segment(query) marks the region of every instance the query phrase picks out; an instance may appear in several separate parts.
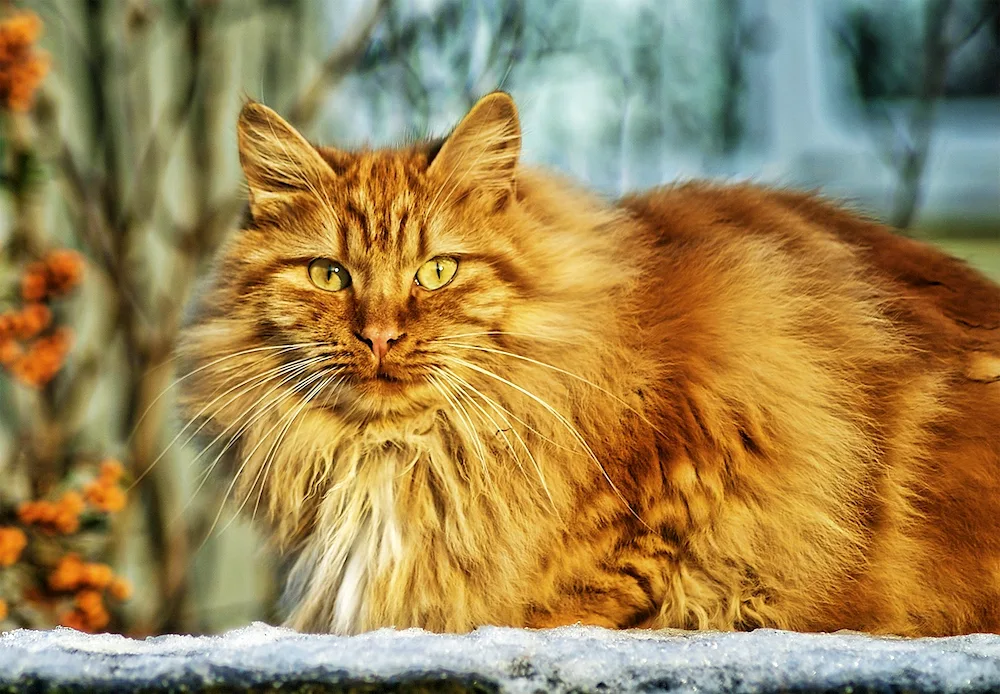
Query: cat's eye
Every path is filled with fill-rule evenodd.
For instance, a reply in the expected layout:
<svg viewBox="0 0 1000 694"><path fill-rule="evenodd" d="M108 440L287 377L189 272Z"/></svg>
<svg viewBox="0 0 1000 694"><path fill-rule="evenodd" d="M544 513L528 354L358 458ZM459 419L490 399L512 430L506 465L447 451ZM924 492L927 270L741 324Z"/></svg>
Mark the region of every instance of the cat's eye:
<svg viewBox="0 0 1000 694"><path fill-rule="evenodd" d="M308 267L308 274L314 285L323 290L334 292L343 290L351 285L351 277L347 270L339 263L333 260L325 258L321 258L311 261Z"/></svg>
<svg viewBox="0 0 1000 694"><path fill-rule="evenodd" d="M416 273L415 280L418 285L428 290L436 290L445 286L455 277L458 267L458 260L454 258L445 256L438 256L428 261L421 266Z"/></svg>

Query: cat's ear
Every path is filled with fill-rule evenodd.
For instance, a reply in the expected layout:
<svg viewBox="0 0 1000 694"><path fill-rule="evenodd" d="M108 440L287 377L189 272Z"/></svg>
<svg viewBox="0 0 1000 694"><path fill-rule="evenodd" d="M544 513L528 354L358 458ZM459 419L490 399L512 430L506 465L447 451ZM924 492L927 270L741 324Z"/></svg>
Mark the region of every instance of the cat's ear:
<svg viewBox="0 0 1000 694"><path fill-rule="evenodd" d="M513 190L514 176L520 153L521 134L517 110L513 100L507 93L495 92L481 98L447 138L432 161L428 171L446 180L462 183L502 196Z"/></svg>
<svg viewBox="0 0 1000 694"><path fill-rule="evenodd" d="M239 158L249 186L252 207L265 202L273 197L313 190L325 178L334 176L334 171L314 147L292 126L271 109L257 102L247 102L241 110L237 126Z"/></svg>

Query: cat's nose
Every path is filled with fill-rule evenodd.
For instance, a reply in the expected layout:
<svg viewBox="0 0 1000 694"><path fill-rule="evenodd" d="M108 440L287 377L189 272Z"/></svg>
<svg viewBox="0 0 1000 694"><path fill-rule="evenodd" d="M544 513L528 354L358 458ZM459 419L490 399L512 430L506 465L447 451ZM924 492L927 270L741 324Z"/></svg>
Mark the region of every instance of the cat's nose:
<svg viewBox="0 0 1000 694"><path fill-rule="evenodd" d="M402 336L398 327L394 325L375 324L366 326L358 336L360 340L366 344L375 356L378 362L382 361L389 350Z"/></svg>

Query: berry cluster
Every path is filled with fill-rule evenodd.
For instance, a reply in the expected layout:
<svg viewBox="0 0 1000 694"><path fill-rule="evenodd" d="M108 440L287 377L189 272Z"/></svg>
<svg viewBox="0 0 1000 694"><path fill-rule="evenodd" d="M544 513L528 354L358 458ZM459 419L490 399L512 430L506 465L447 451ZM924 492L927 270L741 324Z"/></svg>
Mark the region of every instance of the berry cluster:
<svg viewBox="0 0 1000 694"><path fill-rule="evenodd" d="M68 491L55 501L43 500L24 502L18 507L18 519L25 525L33 525L50 534L58 533L66 535L78 532L80 525L80 515L85 509L83 498L78 491Z"/></svg>
<svg viewBox="0 0 1000 694"><path fill-rule="evenodd" d="M82 278L84 266L82 256L77 252L67 249L58 249L48 254L42 261L37 261L29 264L22 275L21 286L22 297L25 301L34 302L41 301L49 297L63 296L76 286Z"/></svg>
<svg viewBox="0 0 1000 694"><path fill-rule="evenodd" d="M87 501L99 510L108 513L114 513L123 509L126 501L125 493L118 484L124 473L122 465L117 461L109 459L101 463L100 472L97 479L85 486L84 493Z"/></svg>
<svg viewBox="0 0 1000 694"><path fill-rule="evenodd" d="M71 553L64 556L49 577L47 587L58 593L74 593L73 607L61 615L59 624L82 631L95 632L105 628L111 620L104 601L105 593L113 599L121 601L127 600L131 594L131 586L127 580L115 575L111 567L105 564L84 562L78 554Z"/></svg>
<svg viewBox="0 0 1000 694"><path fill-rule="evenodd" d="M27 537L22 529L14 527L0 527L0 567L7 567L12 565L17 562L27 544Z"/></svg>
<svg viewBox="0 0 1000 694"><path fill-rule="evenodd" d="M42 31L42 23L36 14L29 12L17 12L0 21L0 103L4 108L14 111L26 111L31 107L36 89L48 71L49 63L47 57L35 50L35 44Z"/></svg>
<svg viewBox="0 0 1000 694"><path fill-rule="evenodd" d="M66 327L52 327L52 313L46 301L64 296L80 283L84 266L83 257L74 251L62 249L51 252L44 260L28 264L21 278L21 297L25 304L18 310L9 310L0 315L0 365L7 369L18 381L26 385L41 387L51 381L62 366L72 344L72 332Z"/></svg>
<svg viewBox="0 0 1000 694"><path fill-rule="evenodd" d="M0 581L0 587L20 586L12 592L22 594L15 604L29 606L32 610L48 615L44 620L88 632L100 631L109 625L112 618L107 606L109 600L122 601L129 599L131 587L125 579L116 575L108 564L84 560L81 552L73 548L78 534L103 522L110 514L122 510L127 496L121 486L124 469L119 461L108 459L100 463L95 474L78 489L67 490L56 498L22 502L17 508L16 521L19 525L0 526L0 579L4 578L2 571L20 571L21 581ZM12 616L8 599L0 599L0 623Z"/></svg>

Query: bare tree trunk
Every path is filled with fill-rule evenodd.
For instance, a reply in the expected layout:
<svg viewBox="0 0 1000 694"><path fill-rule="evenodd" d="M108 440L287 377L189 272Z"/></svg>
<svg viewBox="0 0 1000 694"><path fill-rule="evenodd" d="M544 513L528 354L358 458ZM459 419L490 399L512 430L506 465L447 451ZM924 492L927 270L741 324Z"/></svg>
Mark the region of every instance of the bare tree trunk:
<svg viewBox="0 0 1000 694"><path fill-rule="evenodd" d="M924 64L921 90L910 121L910 140L899 168L899 181L892 206L891 223L899 229L909 228L919 207L923 191L923 175L931 144L936 108L943 91L951 51L946 41L945 31L952 0L930 0L925 9Z"/></svg>
<svg viewBox="0 0 1000 694"><path fill-rule="evenodd" d="M954 8L952 0L929 0L925 8L924 63L920 93L909 119L909 141L902 159L898 166L898 183L890 219L893 225L900 229L909 229L919 209L923 195L923 178L927 159L930 151L937 107L944 93L948 67L952 56L1000 12L1000 3L993 0L983 3L982 12L960 36L948 37L948 24Z"/></svg>

